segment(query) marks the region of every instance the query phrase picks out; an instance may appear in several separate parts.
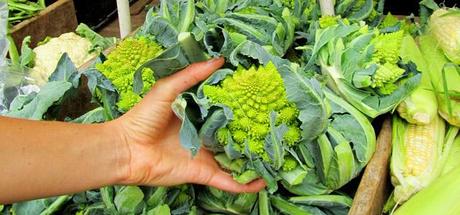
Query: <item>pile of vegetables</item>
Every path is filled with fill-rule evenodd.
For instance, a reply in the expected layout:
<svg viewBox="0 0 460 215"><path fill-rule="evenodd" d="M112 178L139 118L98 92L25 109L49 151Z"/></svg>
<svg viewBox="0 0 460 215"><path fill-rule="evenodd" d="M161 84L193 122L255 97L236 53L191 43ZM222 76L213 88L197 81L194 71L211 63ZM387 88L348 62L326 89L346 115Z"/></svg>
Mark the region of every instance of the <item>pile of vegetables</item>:
<svg viewBox="0 0 460 215"><path fill-rule="evenodd" d="M381 115L392 115L393 129L392 135L391 180L395 188L385 206L385 212L400 214L426 214L439 211L447 205L426 203L435 196L450 205L452 215L459 210L450 196L456 195L460 146L458 131L460 119L459 98L460 68L460 10L453 8L439 8L433 1L421 1L421 22L416 24L412 18L398 19L390 14L383 16L383 1L361 0L314 1L288 0L162 0L159 5L149 10L144 24L135 34L119 42L107 53L99 54L114 41L87 30L76 32L89 40L85 50L96 58L89 67L79 68L82 63L69 53L60 55L55 69L46 76L38 91L17 95L8 105L4 115L37 120L63 120L76 123L101 123L120 117L138 103L157 81L193 63L217 56L225 56L226 64L202 83L177 97L171 108L183 123L180 133L182 146L194 155L203 147L214 153L216 161L240 183L245 184L259 178L265 179L267 188L259 193L231 194L214 188L189 184L170 187L111 186L76 194L0 206L0 213L27 214L298 214L347 214L352 202L351 181L361 174L376 149L376 130L371 123L382 119ZM10 66L26 71L33 67L33 52L25 40L21 55L12 55ZM77 93L85 90L90 94L87 109L65 115L66 106L79 99Z"/></svg>
<svg viewBox="0 0 460 215"><path fill-rule="evenodd" d="M45 9L47 5L46 6L45 0L7 0L9 11L8 23L13 26L14 25L19 23L22 21L32 17L36 15L41 11Z"/></svg>

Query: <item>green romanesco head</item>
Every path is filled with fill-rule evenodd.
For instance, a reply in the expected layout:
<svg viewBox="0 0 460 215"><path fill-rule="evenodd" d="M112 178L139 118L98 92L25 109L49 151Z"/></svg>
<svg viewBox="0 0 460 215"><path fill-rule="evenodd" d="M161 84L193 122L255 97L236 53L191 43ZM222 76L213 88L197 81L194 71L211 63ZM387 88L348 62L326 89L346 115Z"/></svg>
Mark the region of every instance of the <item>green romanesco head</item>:
<svg viewBox="0 0 460 215"><path fill-rule="evenodd" d="M293 9L295 5L295 0L281 0L283 6L289 8L289 9Z"/></svg>
<svg viewBox="0 0 460 215"><path fill-rule="evenodd" d="M389 12L382 21L379 26L381 28L382 28L392 27L396 25L401 21L396 17L394 16Z"/></svg>
<svg viewBox="0 0 460 215"><path fill-rule="evenodd" d="M140 37L138 38L128 38L119 43L115 49L107 56L107 60L100 64L96 65L96 68L110 80L119 92L120 96L118 104L117 103L119 109L124 112L130 109L140 101L140 96L135 94L133 91L133 77L136 70L147 61L155 57L162 52L162 48L156 43L145 37ZM143 70L142 77L144 85L142 94L146 93L155 82L152 69L146 68Z"/></svg>
<svg viewBox="0 0 460 215"><path fill-rule="evenodd" d="M340 18L340 16L323 16L319 18L319 24L320 28L326 28L338 24L338 22Z"/></svg>
<svg viewBox="0 0 460 215"><path fill-rule="evenodd" d="M285 159L285 161L282 167L282 170L286 172L288 172L294 170L297 166L297 161L291 156L286 156Z"/></svg>
<svg viewBox="0 0 460 215"><path fill-rule="evenodd" d="M231 108L234 115L233 120L225 127L218 130L217 135L217 141L222 144L227 144L229 136L238 146L240 151L248 147L250 151L262 157L266 161L268 157L264 149L264 141L270 129L270 114L272 111L277 113L276 124L284 124L288 126L288 130L284 136L285 143L291 146L299 142L301 138L301 131L298 127L298 122L297 118L299 111L294 104L288 101L286 94L283 80L275 67L272 63L268 63L266 66L252 67L248 69L238 68L232 76L228 76L217 85L205 85L203 89L204 93L212 104L223 104Z"/></svg>
<svg viewBox="0 0 460 215"><path fill-rule="evenodd" d="M397 64L386 63L384 64L379 66L377 70L373 76L373 80L372 87L378 89L380 93L384 95L389 95L399 87L394 83L405 73L405 70L397 66Z"/></svg>
<svg viewBox="0 0 460 215"><path fill-rule="evenodd" d="M378 34L371 42L374 48L374 52L372 58L373 62L381 64L388 63L396 64L399 60L400 51L401 45L402 40L404 36L404 31L400 30L395 32L389 33Z"/></svg>
<svg viewBox="0 0 460 215"><path fill-rule="evenodd" d="M384 28L393 27L399 25L400 29L406 33L412 34L416 32L417 30L417 26L413 23L406 19L399 19L391 14L392 13L388 13L378 27L384 29Z"/></svg>
<svg viewBox="0 0 460 215"><path fill-rule="evenodd" d="M372 77L372 82L371 87L377 89L379 93L384 95L388 95L395 91L399 87L394 83L402 77L405 72L405 70L399 67L397 63L400 59L400 53L401 43L404 36L404 30L400 30L395 32L382 34L378 34L371 42L374 48L374 51L372 57L372 63L374 63L378 66L376 71Z"/></svg>

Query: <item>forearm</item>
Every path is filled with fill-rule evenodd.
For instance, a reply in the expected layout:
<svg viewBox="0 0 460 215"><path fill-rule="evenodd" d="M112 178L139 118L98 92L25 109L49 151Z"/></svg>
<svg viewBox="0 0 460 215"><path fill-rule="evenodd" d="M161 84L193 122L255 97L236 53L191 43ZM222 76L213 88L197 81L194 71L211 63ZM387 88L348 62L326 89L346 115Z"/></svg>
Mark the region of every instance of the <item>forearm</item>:
<svg viewBox="0 0 460 215"><path fill-rule="evenodd" d="M124 148L121 139L114 126L107 124L84 125L59 122L43 122L6 118L0 117L0 176L0 203L9 203L32 198L52 196L69 193L74 193L119 182L129 169L124 164L129 162L127 157L129 153L123 152Z"/></svg>

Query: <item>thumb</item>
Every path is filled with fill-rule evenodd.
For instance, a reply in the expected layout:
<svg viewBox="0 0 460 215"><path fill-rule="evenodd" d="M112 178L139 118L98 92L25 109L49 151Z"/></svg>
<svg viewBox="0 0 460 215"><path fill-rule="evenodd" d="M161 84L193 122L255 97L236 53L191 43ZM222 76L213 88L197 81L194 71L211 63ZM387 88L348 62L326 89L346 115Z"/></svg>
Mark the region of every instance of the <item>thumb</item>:
<svg viewBox="0 0 460 215"><path fill-rule="evenodd" d="M211 179L206 185L211 186L224 191L235 193L255 193L261 191L266 185L263 179L258 179L247 184L240 184L234 180L232 176L229 174L221 170L219 170Z"/></svg>
<svg viewBox="0 0 460 215"><path fill-rule="evenodd" d="M146 97L154 97L158 100L167 101L172 101L181 93L192 87L207 78L224 64L224 58L215 58L208 61L201 62L192 64L180 71L176 73L165 78L160 79L154 86L150 92L148 93Z"/></svg>

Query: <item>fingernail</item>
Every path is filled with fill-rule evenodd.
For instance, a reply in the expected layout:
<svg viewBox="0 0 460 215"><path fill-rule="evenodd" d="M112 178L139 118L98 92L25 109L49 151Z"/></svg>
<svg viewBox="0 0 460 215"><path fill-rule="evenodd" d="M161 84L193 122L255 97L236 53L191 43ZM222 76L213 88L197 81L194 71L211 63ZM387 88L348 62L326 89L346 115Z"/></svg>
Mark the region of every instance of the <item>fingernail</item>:
<svg viewBox="0 0 460 215"><path fill-rule="evenodd" d="M207 64L214 64L216 62L221 60L223 58L220 56L216 56L211 59L207 61Z"/></svg>

